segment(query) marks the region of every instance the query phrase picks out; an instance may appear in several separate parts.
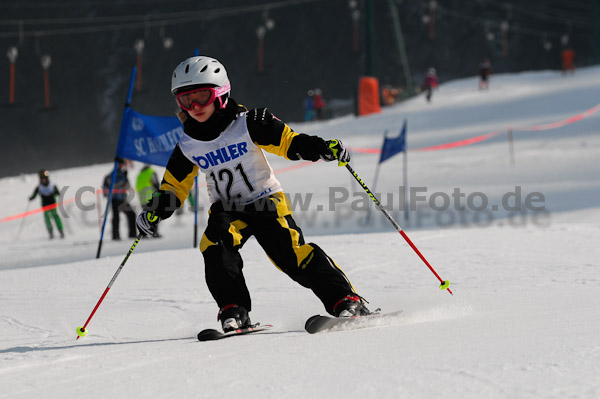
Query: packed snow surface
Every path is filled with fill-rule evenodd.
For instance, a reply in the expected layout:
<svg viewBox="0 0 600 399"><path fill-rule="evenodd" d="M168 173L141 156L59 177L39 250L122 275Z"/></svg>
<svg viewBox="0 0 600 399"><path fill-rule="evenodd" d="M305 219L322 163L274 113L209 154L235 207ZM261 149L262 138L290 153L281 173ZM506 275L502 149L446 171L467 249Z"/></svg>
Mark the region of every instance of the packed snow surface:
<svg viewBox="0 0 600 399"><path fill-rule="evenodd" d="M443 279L449 279L454 296L438 288L439 282L376 207L371 206L368 224L365 195L346 169L322 162L306 166L269 156L280 181L295 203L295 216L309 242L316 242L337 262L372 309L381 308L383 312L403 311L399 316L356 330L308 335L302 327L309 316L325 312L317 298L276 269L253 239L242 250L245 276L253 298L252 321L276 326L267 332L213 342L198 342L194 336L203 328L217 328L217 308L205 284L202 255L193 245L194 214L188 210L161 223L162 239L144 240L139 244L90 323L88 337L76 340L75 328L84 324L133 241L112 241L108 219L101 258L95 258L100 233L95 191L113 164L51 171L51 180L62 189L63 199L80 198L61 207L67 238L48 240L41 213L0 224L0 398L208 398L231 397L277 398L600 398L600 154L600 113L553 130L519 132L520 128L562 121L600 104L600 68L593 66L566 78L556 71L492 76L490 91L478 91L475 77L441 84L430 105L420 96L385 109L381 114L358 118L350 116L322 122L290 124L297 131L339 139L352 148L380 148L385 130L396 136L405 118L408 124L408 186L414 189L408 221L402 208L403 154L382 163L375 183L378 155L355 151L351 165L374 192ZM1 219L39 207L39 200L26 202L38 181L34 174L0 179ZM514 128L514 165L507 133L470 146L427 152L410 150ZM200 186L199 234L205 226L207 195ZM137 162L129 172L132 182L142 165ZM128 236L125 222L121 221L121 236Z"/></svg>

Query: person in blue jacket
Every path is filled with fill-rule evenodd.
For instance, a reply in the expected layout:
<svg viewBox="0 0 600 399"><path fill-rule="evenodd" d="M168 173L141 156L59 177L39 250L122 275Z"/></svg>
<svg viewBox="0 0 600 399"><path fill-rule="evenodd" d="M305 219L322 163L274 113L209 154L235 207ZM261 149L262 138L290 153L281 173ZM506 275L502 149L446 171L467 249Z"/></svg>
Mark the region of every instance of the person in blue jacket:
<svg viewBox="0 0 600 399"><path fill-rule="evenodd" d="M120 240L120 212L124 213L126 217L128 226L128 235L131 239L136 237L135 213L129 202L129 193L132 190L127 176L127 166L124 158L116 158L117 164L117 171L115 179L111 201L111 206L113 215L112 220L112 240ZM107 197L111 182L112 177L112 173L105 176L103 186L104 192L104 196Z"/></svg>

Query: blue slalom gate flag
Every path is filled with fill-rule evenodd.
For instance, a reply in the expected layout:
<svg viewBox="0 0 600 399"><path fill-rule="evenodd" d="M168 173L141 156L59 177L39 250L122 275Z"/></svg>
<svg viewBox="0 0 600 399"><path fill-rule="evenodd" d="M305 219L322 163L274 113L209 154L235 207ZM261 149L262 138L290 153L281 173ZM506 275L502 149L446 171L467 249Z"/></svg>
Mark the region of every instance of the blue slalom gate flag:
<svg viewBox="0 0 600 399"><path fill-rule="evenodd" d="M407 122L405 118L402 129L398 137L392 138L385 137L380 158L379 163L381 163L395 155L406 150L406 136Z"/></svg>
<svg viewBox="0 0 600 399"><path fill-rule="evenodd" d="M175 116L171 117L163 116L152 116L139 113L128 107L126 107L121 128L116 156L159 166L166 166L173 150L175 146L184 132L183 127L179 119Z"/></svg>

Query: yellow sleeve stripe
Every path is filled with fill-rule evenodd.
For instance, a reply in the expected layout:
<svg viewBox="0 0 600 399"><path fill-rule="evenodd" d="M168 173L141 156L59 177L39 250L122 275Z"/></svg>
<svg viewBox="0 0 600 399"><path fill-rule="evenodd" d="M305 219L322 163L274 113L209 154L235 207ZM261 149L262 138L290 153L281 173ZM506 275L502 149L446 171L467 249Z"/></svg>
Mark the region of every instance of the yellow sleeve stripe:
<svg viewBox="0 0 600 399"><path fill-rule="evenodd" d="M163 178L164 182L160 188L162 190L174 192L182 205L188 197L190 191L194 183L194 179L198 173L198 166L194 166L192 172L185 177L182 181L178 181L171 173L169 170L166 170Z"/></svg>
<svg viewBox="0 0 600 399"><path fill-rule="evenodd" d="M200 251L203 252L209 247L217 244L213 242L208 239L205 234L204 234L201 239L200 244Z"/></svg>
<svg viewBox="0 0 600 399"><path fill-rule="evenodd" d="M281 140L279 146L273 145L257 145L261 148L270 153L280 156L282 156L289 160L287 153L290 146L293 138L299 134L294 132L286 123L284 129L281 135Z"/></svg>

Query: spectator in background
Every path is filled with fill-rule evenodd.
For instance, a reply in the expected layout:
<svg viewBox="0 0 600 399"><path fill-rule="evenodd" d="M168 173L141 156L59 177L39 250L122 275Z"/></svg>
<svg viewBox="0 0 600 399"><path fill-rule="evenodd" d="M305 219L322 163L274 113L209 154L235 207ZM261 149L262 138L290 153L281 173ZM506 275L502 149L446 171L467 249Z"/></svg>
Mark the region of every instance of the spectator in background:
<svg viewBox="0 0 600 399"><path fill-rule="evenodd" d="M143 209L147 210L146 206L150 201L154 193L159 190L160 185L159 184L158 178L156 173L148 163L142 169L138 175L136 182L136 190L138 193L139 199ZM160 237L160 235L157 230L156 230L152 236L156 238Z"/></svg>
<svg viewBox="0 0 600 399"><path fill-rule="evenodd" d="M480 78L479 83L479 87L478 85L479 90L489 90L489 77L491 74L491 64L488 58L484 58L478 67L478 73Z"/></svg>
<svg viewBox="0 0 600 399"><path fill-rule="evenodd" d="M323 120L324 118L324 113L325 103L322 94L321 90L318 87L316 90L315 88L313 102L317 120Z"/></svg>
<svg viewBox="0 0 600 399"><path fill-rule="evenodd" d="M387 106L391 105L395 103L398 96L402 91L401 89L394 88L390 85L385 85L382 90L382 96L384 105Z"/></svg>
<svg viewBox="0 0 600 399"><path fill-rule="evenodd" d="M421 88L426 94L426 98L427 102L431 102L432 94L434 89L438 88L438 80L436 71L434 67L429 68L425 75L425 77Z"/></svg>
<svg viewBox="0 0 600 399"><path fill-rule="evenodd" d="M127 218L129 238L136 238L136 223L135 225L136 216L128 200L128 191L131 187L127 175L127 166L126 161L122 158L116 158L117 164L117 171L113 188L111 203L113 215L112 224L112 236L113 240L120 240L119 223L119 212L123 212ZM112 176L112 172L105 176L103 184L104 196L108 197Z"/></svg>
<svg viewBox="0 0 600 399"><path fill-rule="evenodd" d="M574 62L575 53L573 49L572 49L568 47L564 49L563 50L561 54L562 62L562 69L563 75L567 75L568 71L570 71L572 75L573 75L575 71Z"/></svg>
<svg viewBox="0 0 600 399"><path fill-rule="evenodd" d="M39 194L41 198L42 207L44 207L57 204L56 197L60 195L58 188L53 184L49 182L49 172L46 170L42 170L38 172L39 178L39 184L35 189L33 193L29 198L30 202ZM58 214L56 207L44 211L44 215L46 227L49 234L50 239L54 239L53 228L50 218L54 219L54 221L60 234L60 238L64 238L64 235L62 222Z"/></svg>
<svg viewBox="0 0 600 399"><path fill-rule="evenodd" d="M307 91L307 96L304 100L305 120L306 121L308 122L314 120L315 116L314 103L314 92L312 89Z"/></svg>

